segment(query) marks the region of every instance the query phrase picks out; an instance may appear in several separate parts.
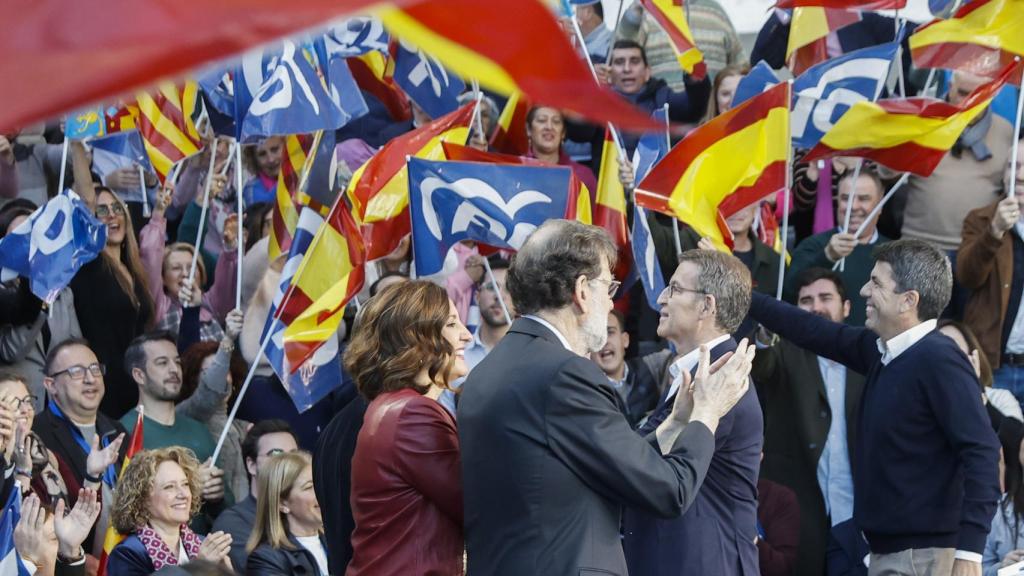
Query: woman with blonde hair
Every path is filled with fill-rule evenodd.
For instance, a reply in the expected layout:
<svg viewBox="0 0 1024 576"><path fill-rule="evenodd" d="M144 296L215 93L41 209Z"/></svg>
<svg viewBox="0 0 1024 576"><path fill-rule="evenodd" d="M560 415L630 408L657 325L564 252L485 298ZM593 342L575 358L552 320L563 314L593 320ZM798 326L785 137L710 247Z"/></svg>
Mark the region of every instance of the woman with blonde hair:
<svg viewBox="0 0 1024 576"><path fill-rule="evenodd" d="M750 65L745 62L726 66L715 76L705 116L702 121L702 124L731 109L736 90L740 80L750 72Z"/></svg>
<svg viewBox="0 0 1024 576"><path fill-rule="evenodd" d="M200 465L190 450L182 447L173 446L159 449L142 451L134 455L120 478L111 514L111 524L118 532L129 536L114 548L108 559L107 574L119 576L145 576L165 566L185 564L196 557L231 567L228 557L232 536L221 532L210 533L205 539L190 530L188 524L201 508L201 486L197 470Z"/></svg>
<svg viewBox="0 0 1024 576"><path fill-rule="evenodd" d="M323 522L313 485L311 456L304 451L277 454L257 476L257 511L252 533L245 549L250 553L246 564L247 575L264 576L303 574L325 576L329 573L323 529Z"/></svg>
<svg viewBox="0 0 1024 576"><path fill-rule="evenodd" d="M376 295L363 308L344 358L345 367L352 376L361 395L369 401L352 460L351 503L355 528L351 537L353 555L346 572L348 576L430 574L461 575L463 571L463 520L461 467L455 419L436 399L457 379L469 373L463 354L471 339L445 289L428 281L411 281L390 286Z"/></svg>

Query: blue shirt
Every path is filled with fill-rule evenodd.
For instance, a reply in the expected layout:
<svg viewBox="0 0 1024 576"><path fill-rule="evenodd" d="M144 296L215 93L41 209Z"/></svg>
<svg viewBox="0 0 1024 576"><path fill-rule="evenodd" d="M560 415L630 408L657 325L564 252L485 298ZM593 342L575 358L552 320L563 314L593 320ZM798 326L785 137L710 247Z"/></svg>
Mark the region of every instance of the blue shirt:
<svg viewBox="0 0 1024 576"><path fill-rule="evenodd" d="M854 500L852 471L848 452L845 395L846 397L846 367L840 364L819 356L818 361L832 417L828 435L817 468L817 478L825 504L826 512L830 515L832 527L852 517Z"/></svg>

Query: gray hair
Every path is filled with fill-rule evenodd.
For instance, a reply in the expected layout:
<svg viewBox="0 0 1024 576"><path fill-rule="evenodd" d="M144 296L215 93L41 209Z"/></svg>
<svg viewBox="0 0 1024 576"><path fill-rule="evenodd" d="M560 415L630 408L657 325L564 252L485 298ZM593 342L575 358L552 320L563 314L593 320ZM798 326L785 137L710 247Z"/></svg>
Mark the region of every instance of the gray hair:
<svg viewBox="0 0 1024 576"><path fill-rule="evenodd" d="M919 295L917 311L918 319L922 321L937 318L949 303L952 291L952 272L950 260L943 252L926 242L915 239L903 239L880 245L873 250L873 256L876 262L886 262L891 268L898 292L916 291Z"/></svg>
<svg viewBox="0 0 1024 576"><path fill-rule="evenodd" d="M606 261L610 269L615 267L617 256L617 248L604 229L575 221L554 219L545 222L527 238L521 249L513 256L507 276L506 284L516 310L521 314L532 314L541 310L555 310L571 305L576 281L581 275L593 280L600 276L602 261Z"/></svg>
<svg viewBox="0 0 1024 576"><path fill-rule="evenodd" d="M752 284L750 272L742 262L733 255L711 250L693 249L680 254L679 263L689 262L699 268L695 289L714 296L717 309L715 320L717 327L728 333L734 333L739 327L749 310L751 299L751 290Z"/></svg>

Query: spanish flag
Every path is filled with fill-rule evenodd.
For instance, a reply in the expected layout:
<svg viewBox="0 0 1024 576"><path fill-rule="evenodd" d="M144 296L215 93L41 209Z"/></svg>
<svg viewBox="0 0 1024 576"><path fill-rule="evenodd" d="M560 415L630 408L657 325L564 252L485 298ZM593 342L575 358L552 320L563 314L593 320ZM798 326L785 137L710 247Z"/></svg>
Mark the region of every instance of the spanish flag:
<svg viewBox="0 0 1024 576"><path fill-rule="evenodd" d="M1001 68L1009 64L1017 54L1024 56L1024 0L972 0L961 8L948 20L937 19L917 29L909 39L913 62L917 67L926 68L965 69L981 74Z"/></svg>
<svg viewBox="0 0 1024 576"><path fill-rule="evenodd" d="M127 468L132 457L143 449L144 408L141 404L137 408L137 419L128 444L120 473L122 476ZM128 536L117 533L112 524L107 527L104 539L103 549L98 563L97 576L105 576L108 557L115 547Z"/></svg>
<svg viewBox="0 0 1024 576"><path fill-rule="evenodd" d="M725 250L731 238L724 219L738 210L785 187L790 147L789 113L790 83L781 83L697 128L675 146L636 187L635 200L638 205L674 216L690 225L702 236L710 238L720 250Z"/></svg>
<svg viewBox="0 0 1024 576"><path fill-rule="evenodd" d="M490 140L490 146L496 151L507 154L524 155L529 152L529 143L526 128L526 118L530 108L530 104L523 94L517 91L511 94L499 117L495 131Z"/></svg>
<svg viewBox="0 0 1024 576"><path fill-rule="evenodd" d="M452 161L475 162L544 166L549 165L534 158L481 151L474 148L444 141L442 145L446 159ZM589 189L573 173L570 179L570 186L565 219L576 220L586 224L592 224L592 214Z"/></svg>
<svg viewBox="0 0 1024 576"><path fill-rule="evenodd" d="M365 274L365 251L361 235L343 195L339 195L324 224L320 227L298 269L278 311L278 318L285 326L283 344L287 370L293 372L300 367L330 338L334 338L343 314L345 304L362 288Z"/></svg>
<svg viewBox="0 0 1024 576"><path fill-rule="evenodd" d="M299 186L300 175L309 155L309 151L313 138L307 135L287 135L285 139L285 148L277 183L268 248L268 257L271 262L282 254L288 253L299 216L297 205L304 203L300 197Z"/></svg>
<svg viewBox="0 0 1024 576"><path fill-rule="evenodd" d="M152 94L143 92L137 95L138 114L136 122L152 164L162 182L167 177L173 164L198 152L201 142L193 117L197 110L198 86L194 81L189 81L180 86L170 82L163 82L158 85L156 92Z"/></svg>
<svg viewBox="0 0 1024 576"><path fill-rule="evenodd" d="M386 5L375 12L394 35L414 44L443 63L448 69L463 78L478 80L481 85L501 94L525 93L531 101L575 112L592 120L611 122L620 127L643 131L659 128L653 121L616 94L597 85L587 65L580 59L549 9L540 0L522 0L512 3L472 0L444 0L443 3L421 2L401 7Z"/></svg>
<svg viewBox="0 0 1024 576"><path fill-rule="evenodd" d="M470 102L453 112L390 141L354 173L346 193L351 202L356 221L363 230L367 261L385 256L396 248L402 237L411 232L411 226L408 213L408 175L406 164L406 156L435 160L445 159L441 144L446 141L463 144L467 141L475 102Z"/></svg>
<svg viewBox="0 0 1024 576"><path fill-rule="evenodd" d="M377 51L371 51L364 54L346 59L347 64L357 85L377 98L384 106L393 120L398 121L406 120L411 117L411 111L408 99L401 91L393 79L394 61L390 56Z"/></svg>
<svg viewBox="0 0 1024 576"><path fill-rule="evenodd" d="M859 21L861 17L859 12L831 9L819 7L798 7L793 10L786 52L786 60L794 76L798 76L814 65L828 59L827 48L827 38L829 34L843 27Z"/></svg>
<svg viewBox="0 0 1024 576"><path fill-rule="evenodd" d="M870 11L891 9L898 10L906 7L906 0L780 0L775 4L775 8L784 9L789 9L801 7L818 7L839 10L865 10Z"/></svg>
<svg viewBox="0 0 1024 576"><path fill-rule="evenodd" d="M931 174L968 125L988 107L993 97L1010 78L1019 74L1019 63L1008 67L994 80L978 88L958 106L930 98L887 99L876 102L863 101L855 103L807 154L803 161L810 162L836 156L856 156L871 159L894 170L911 172L926 177Z"/></svg>
<svg viewBox="0 0 1024 576"><path fill-rule="evenodd" d="M641 6L656 20L668 37L682 69L696 79L702 79L706 74L706 66L703 60L703 55L697 47L688 25L683 7L683 0L640 0Z"/></svg>
<svg viewBox="0 0 1024 576"><path fill-rule="evenodd" d="M616 269L612 272L619 281L626 279L632 270L632 250L626 216L626 201L625 190L619 178L619 150L613 133L610 128L606 128L593 213L593 224L606 230L618 248L618 259Z"/></svg>

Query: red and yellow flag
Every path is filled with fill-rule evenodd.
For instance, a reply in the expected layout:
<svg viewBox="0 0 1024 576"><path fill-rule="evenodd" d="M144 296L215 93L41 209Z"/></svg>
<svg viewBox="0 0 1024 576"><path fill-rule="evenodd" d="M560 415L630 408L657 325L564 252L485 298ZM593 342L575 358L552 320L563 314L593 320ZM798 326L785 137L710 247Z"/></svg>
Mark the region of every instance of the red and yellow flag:
<svg viewBox="0 0 1024 576"><path fill-rule="evenodd" d="M140 92L137 96L138 113L136 122L151 162L161 182L167 177L173 164L198 152L201 144L201 140L192 117L196 109L198 96L198 85L193 81L188 81L180 86L170 82L160 82L155 93Z"/></svg>
<svg viewBox="0 0 1024 576"><path fill-rule="evenodd" d="M814 65L828 59L827 48L827 36L843 27L859 21L862 15L858 12L817 7L797 7L793 11L786 53L786 60L790 69L796 77Z"/></svg>
<svg viewBox="0 0 1024 576"><path fill-rule="evenodd" d="M135 426L132 432L119 475L119 478L123 475L129 464L132 457L143 449L144 412L141 404L137 409L137 418ZM97 572L97 576L105 576L107 562L109 555L113 550L126 536L117 532L112 525L109 525L105 534L103 548L99 561Z"/></svg>
<svg viewBox="0 0 1024 576"><path fill-rule="evenodd" d="M1024 56L1024 3L1020 0L971 0L947 20L937 19L917 29L909 40L914 65L923 68L937 68L962 69L982 74L1001 69L1012 61L1015 55Z"/></svg>
<svg viewBox="0 0 1024 576"><path fill-rule="evenodd" d="M282 254L287 254L298 222L299 214L298 206L310 204L311 199L304 194L300 194L299 187L300 176L309 156L308 153L314 137L307 135L287 135L285 139L284 157L279 172L274 205L272 211L272 223L269 237L268 252L269 261L273 261Z"/></svg>
<svg viewBox="0 0 1024 576"><path fill-rule="evenodd" d="M788 83L781 83L699 127L676 145L635 188L635 200L638 205L674 216L690 225L702 236L710 238L719 249L725 250L731 237L723 219L762 198L785 188L790 148L789 112L790 88Z"/></svg>
<svg viewBox="0 0 1024 576"><path fill-rule="evenodd" d="M618 248L618 258L616 268L613 272L616 278L620 280L627 278L632 268L632 252L626 216L627 209L625 191L619 177L619 149L615 141L615 136L610 129L606 128L593 213L593 224L606 230Z"/></svg>
<svg viewBox="0 0 1024 576"><path fill-rule="evenodd" d="M706 74L706 65L703 59L703 55L697 47L686 20L683 4L684 0L640 0L641 5L658 23L668 37L682 69L696 79L702 79Z"/></svg>
<svg viewBox="0 0 1024 576"><path fill-rule="evenodd" d="M498 119L497 125L490 141L490 146L495 150L502 153L518 155L526 155L529 151L529 143L526 130L526 120L530 107L529 101L519 92L514 92L510 96Z"/></svg>
<svg viewBox="0 0 1024 576"><path fill-rule="evenodd" d="M840 10L866 10L870 11L877 10L894 9L898 10L906 7L906 0L779 0L775 5L776 8L783 9L789 9L801 7L819 7Z"/></svg>
<svg viewBox="0 0 1024 576"><path fill-rule="evenodd" d="M412 230L408 212L408 172L406 166L407 156L435 160L445 159L441 144L446 141L463 144L467 141L475 102L470 102L455 111L390 141L354 173L346 193L351 202L356 221L363 229L367 260L372 260L385 256L396 248L401 239Z"/></svg>
<svg viewBox="0 0 1024 576"><path fill-rule="evenodd" d="M357 85L374 96L384 105L392 119L396 121L406 120L411 117L411 110L408 99L393 80L394 61L389 56L377 51L371 51L361 55L349 58L346 61Z"/></svg>
<svg viewBox="0 0 1024 576"><path fill-rule="evenodd" d="M887 99L876 102L863 101L855 103L807 154L803 161L810 162L836 156L856 156L871 159L895 170L911 172L926 177L931 174L968 125L987 108L993 97L1008 80L1019 73L1020 66L1016 64L1007 68L994 80L978 88L958 106L930 98Z"/></svg>
<svg viewBox="0 0 1024 576"><path fill-rule="evenodd" d="M339 195L324 224L320 227L298 269L291 285L283 298L278 318L285 326L283 347L289 372L293 371L304 364L330 338L334 338L347 303L362 287L365 275L365 250L359 229L343 196Z"/></svg>

